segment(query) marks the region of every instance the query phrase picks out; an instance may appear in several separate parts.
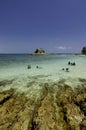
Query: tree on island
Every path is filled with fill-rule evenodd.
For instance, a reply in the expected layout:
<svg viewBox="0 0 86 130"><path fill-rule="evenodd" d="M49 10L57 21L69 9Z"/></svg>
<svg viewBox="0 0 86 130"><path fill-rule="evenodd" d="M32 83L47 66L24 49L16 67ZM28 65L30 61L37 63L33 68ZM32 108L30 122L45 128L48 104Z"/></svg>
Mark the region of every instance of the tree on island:
<svg viewBox="0 0 86 130"><path fill-rule="evenodd" d="M86 46L82 48L82 54L86 54Z"/></svg>
<svg viewBox="0 0 86 130"><path fill-rule="evenodd" d="M42 49L36 49L34 53L37 54L45 54L45 51Z"/></svg>

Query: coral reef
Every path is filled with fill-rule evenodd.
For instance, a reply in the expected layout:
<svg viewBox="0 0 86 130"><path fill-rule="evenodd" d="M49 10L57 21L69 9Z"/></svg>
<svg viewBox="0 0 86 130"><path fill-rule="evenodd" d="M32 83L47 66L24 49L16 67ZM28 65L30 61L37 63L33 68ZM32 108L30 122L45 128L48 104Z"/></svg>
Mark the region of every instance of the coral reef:
<svg viewBox="0 0 86 130"><path fill-rule="evenodd" d="M13 89L8 90L1 92L0 93L0 130L86 130L86 88L85 86L73 89L69 86L64 84L63 86L59 85L57 89L57 87L55 84L50 86L47 84L45 84L43 89L42 92L41 97L37 100L29 98L23 93L22 94L17 92Z"/></svg>

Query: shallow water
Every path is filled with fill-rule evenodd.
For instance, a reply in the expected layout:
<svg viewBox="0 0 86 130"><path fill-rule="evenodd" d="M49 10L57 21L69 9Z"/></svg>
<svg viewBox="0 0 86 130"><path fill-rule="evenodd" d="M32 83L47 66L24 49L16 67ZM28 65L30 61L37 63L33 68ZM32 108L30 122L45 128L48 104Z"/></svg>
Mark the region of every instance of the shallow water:
<svg viewBox="0 0 86 130"><path fill-rule="evenodd" d="M39 95L45 84L46 83L53 86L54 84L55 83L56 83L58 87L58 84L62 84L64 83L70 85L71 87L75 87L79 86L83 84L86 85L86 56L72 55L36 55L27 55L23 54L19 55L10 55L2 54L4 55L0 55L0 91L5 90L10 88L14 88L19 91L22 92L22 91L27 93L27 95L36 97L35 96ZM75 66L69 65L68 66L68 61L73 62L77 63L76 64ZM29 65L31 66L31 69L27 69L28 64ZM69 72L66 72L65 68L69 68ZM84 79L82 83L80 79ZM38 68L36 67L37 65L38 67ZM64 70L61 69L64 68Z"/></svg>

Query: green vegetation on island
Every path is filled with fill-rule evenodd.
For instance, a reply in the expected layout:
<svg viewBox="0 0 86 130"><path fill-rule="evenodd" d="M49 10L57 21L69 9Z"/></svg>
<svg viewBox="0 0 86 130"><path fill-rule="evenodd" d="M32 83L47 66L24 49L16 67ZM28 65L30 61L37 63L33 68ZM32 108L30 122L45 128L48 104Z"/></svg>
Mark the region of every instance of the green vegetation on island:
<svg viewBox="0 0 86 130"><path fill-rule="evenodd" d="M81 52L83 53L81 54L86 54L86 46L83 47Z"/></svg>
<svg viewBox="0 0 86 130"><path fill-rule="evenodd" d="M41 49L39 49L37 48L33 54L45 54L45 50Z"/></svg>

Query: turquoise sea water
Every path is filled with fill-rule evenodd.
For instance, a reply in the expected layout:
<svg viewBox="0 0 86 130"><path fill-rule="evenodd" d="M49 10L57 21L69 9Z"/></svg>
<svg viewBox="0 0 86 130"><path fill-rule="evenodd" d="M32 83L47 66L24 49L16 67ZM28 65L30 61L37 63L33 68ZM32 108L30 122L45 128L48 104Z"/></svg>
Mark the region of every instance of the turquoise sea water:
<svg viewBox="0 0 86 130"><path fill-rule="evenodd" d="M10 88L14 88L19 91L29 92L30 95L34 95L31 93L35 92L37 94L39 90L43 87L44 83L53 84L54 82L57 83L57 87L59 81L65 81L65 83L72 86L72 87L79 86L81 82L80 83L80 79L86 79L86 56L74 55L37 55L15 54L11 54L9 55L5 54L1 54L0 57L0 91L5 90ZM76 64L75 66L69 65L68 64L69 60L71 62L75 62ZM65 68L69 68L69 72L66 72ZM31 67L31 69L27 69L28 65L32 66ZM64 68L64 70L61 69ZM38 69L37 67L38 65Z"/></svg>

